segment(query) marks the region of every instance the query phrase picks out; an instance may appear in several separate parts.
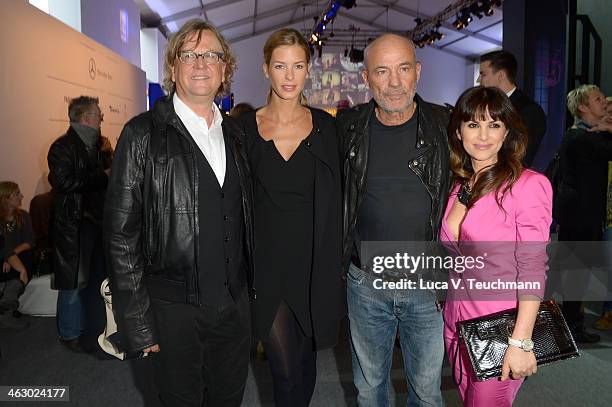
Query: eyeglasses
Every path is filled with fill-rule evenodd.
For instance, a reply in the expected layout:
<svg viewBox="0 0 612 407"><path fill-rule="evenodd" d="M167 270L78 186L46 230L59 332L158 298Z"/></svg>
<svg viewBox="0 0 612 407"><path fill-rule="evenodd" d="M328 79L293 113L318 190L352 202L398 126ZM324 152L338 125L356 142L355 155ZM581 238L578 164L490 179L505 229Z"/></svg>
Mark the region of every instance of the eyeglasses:
<svg viewBox="0 0 612 407"><path fill-rule="evenodd" d="M198 58L198 57L202 57L203 61L207 64L211 65L216 64L223 63L224 54L223 52L209 51L198 53L194 51L180 51L178 54L178 58L181 63L188 64L195 64Z"/></svg>
<svg viewBox="0 0 612 407"><path fill-rule="evenodd" d="M83 114L88 115L93 115L98 116L102 121L104 117L104 114L101 112L86 112Z"/></svg>

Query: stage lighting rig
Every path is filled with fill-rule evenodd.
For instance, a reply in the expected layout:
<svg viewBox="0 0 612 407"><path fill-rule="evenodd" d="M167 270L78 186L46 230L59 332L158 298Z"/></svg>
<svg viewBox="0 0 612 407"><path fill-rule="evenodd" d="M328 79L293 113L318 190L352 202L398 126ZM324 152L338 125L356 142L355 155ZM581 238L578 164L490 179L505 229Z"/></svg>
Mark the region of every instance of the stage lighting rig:
<svg viewBox="0 0 612 407"><path fill-rule="evenodd" d="M449 21L455 29L459 31L466 28L473 20L472 14L479 18L492 15L495 8L501 7L503 0L459 0L445 8L443 11L423 21L419 18L415 19L416 25L412 30L406 32L406 35L413 40L415 44L421 48L434 42L440 40L445 36L439 30L443 22Z"/></svg>
<svg viewBox="0 0 612 407"><path fill-rule="evenodd" d="M317 44L318 40L323 37L323 34L330 24L333 24L334 20L337 16L338 10L342 7L349 9L357 5L355 0L331 0L320 16L321 17L314 17L314 24L308 41L312 44Z"/></svg>
<svg viewBox="0 0 612 407"><path fill-rule="evenodd" d="M351 48L348 54L350 62L355 63L359 63L364 61L364 50L362 49L358 49L351 47Z"/></svg>

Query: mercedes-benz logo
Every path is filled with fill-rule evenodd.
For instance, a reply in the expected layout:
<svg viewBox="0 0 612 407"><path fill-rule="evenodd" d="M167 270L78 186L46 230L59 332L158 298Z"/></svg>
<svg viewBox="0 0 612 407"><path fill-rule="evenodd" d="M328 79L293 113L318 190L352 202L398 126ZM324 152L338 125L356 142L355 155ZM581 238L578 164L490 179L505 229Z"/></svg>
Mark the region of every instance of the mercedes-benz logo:
<svg viewBox="0 0 612 407"><path fill-rule="evenodd" d="M95 79L96 75L96 64L94 58L90 58L89 63L89 74L92 80Z"/></svg>

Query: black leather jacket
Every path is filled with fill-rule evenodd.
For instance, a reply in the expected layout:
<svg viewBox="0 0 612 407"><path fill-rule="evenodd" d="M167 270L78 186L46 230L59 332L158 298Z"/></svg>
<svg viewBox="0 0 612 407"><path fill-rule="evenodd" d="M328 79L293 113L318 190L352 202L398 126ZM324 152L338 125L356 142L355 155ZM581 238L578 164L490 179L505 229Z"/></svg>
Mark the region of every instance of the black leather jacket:
<svg viewBox="0 0 612 407"><path fill-rule="evenodd" d="M343 177L343 233L344 238L342 263L344 271L348 269L353 253L357 217L364 193L368 164L369 142L369 121L373 114L376 105L373 99L367 104L359 105L339 113L337 119ZM438 241L441 221L448 199L450 181L449 150L447 138L447 128L450 117L450 109L423 101L419 96L415 95L417 106L416 114L418 115L417 148L421 151L421 155L407 163L409 168L420 178L430 195L432 204L430 219L432 241Z"/></svg>
<svg viewBox="0 0 612 407"><path fill-rule="evenodd" d="M149 296L201 306L201 300L197 266L199 225L198 212L198 175L193 141L174 110L171 96L157 102L153 110L135 117L126 124L117 145L106 200L104 234L105 250L111 278L111 285L115 315L125 351L141 350L158 342ZM224 115L222 126L226 143L230 143L240 179L247 251L248 276L234 276L234 282L252 281L252 187L242 128L232 119ZM228 281L231 290L232 281Z"/></svg>
<svg viewBox="0 0 612 407"><path fill-rule="evenodd" d="M71 125L66 134L54 141L49 150L47 159L50 172L48 178L52 187L53 205L53 214L51 222L51 233L53 245L53 268L55 276L55 289L75 289L78 285L78 274L80 254L79 234L83 217L84 208L88 203L84 200L90 200L89 204L96 206L95 199L103 200L104 192L109 179L103 170L103 155L98 151L96 160L92 160L88 155L85 145ZM101 205L97 213L101 213Z"/></svg>

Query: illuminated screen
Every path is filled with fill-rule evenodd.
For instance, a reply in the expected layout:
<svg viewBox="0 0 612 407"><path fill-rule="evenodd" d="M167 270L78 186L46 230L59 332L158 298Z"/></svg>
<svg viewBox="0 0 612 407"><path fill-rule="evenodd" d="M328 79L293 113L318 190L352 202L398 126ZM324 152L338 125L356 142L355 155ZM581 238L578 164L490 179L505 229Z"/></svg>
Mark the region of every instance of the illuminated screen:
<svg viewBox="0 0 612 407"><path fill-rule="evenodd" d="M342 53L323 53L321 58L317 57L313 59L310 73L305 85L304 94L308 100L308 104L312 106L324 109L333 113L338 106L346 107L368 102L370 99L370 93L365 84L361 75L363 64L350 62L348 57L344 57Z"/></svg>

